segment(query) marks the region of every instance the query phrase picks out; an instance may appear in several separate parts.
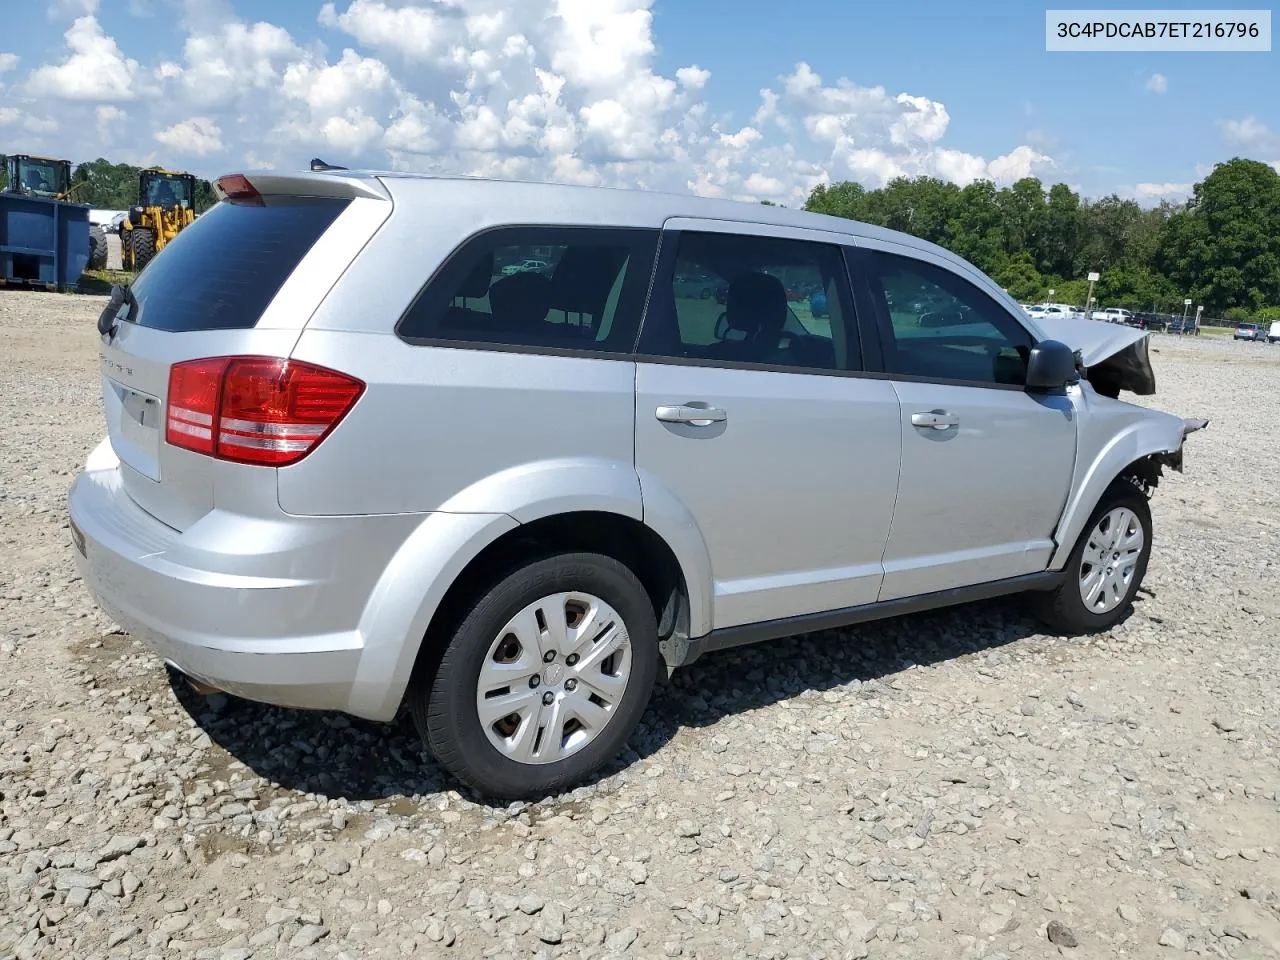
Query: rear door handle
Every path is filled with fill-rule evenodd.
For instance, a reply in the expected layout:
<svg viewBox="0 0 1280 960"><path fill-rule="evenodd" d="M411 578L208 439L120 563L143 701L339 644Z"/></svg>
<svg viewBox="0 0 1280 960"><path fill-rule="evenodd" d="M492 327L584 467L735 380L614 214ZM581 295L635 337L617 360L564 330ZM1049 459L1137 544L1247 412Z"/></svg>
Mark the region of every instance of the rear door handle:
<svg viewBox="0 0 1280 960"><path fill-rule="evenodd" d="M911 414L911 422L914 427L929 427L939 430L944 430L959 424L959 416L944 411L932 411Z"/></svg>
<svg viewBox="0 0 1280 960"><path fill-rule="evenodd" d="M661 422L687 424L699 426L706 426L727 420L727 414L725 410L713 407L701 407L686 405L663 405L658 407L655 412L656 418Z"/></svg>

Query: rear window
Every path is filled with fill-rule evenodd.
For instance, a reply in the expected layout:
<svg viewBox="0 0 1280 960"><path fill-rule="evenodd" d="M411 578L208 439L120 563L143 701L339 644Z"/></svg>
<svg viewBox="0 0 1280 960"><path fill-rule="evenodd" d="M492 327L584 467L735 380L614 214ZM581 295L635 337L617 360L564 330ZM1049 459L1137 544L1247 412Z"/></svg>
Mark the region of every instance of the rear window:
<svg viewBox="0 0 1280 960"><path fill-rule="evenodd" d="M264 206L219 202L183 231L140 272L131 288L137 303L132 319L141 326L176 332L252 328L296 266L351 201L344 199L267 197Z"/></svg>

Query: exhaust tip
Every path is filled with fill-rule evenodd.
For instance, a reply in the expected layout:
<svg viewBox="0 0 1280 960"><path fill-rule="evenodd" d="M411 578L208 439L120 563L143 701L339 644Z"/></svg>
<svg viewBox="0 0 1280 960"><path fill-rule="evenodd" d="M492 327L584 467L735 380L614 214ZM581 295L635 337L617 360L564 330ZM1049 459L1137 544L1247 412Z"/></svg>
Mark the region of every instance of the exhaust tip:
<svg viewBox="0 0 1280 960"><path fill-rule="evenodd" d="M193 692L201 696L209 696L215 694L226 694L222 689L206 682L197 679L187 674L176 664L166 659L165 664L170 671L183 679Z"/></svg>

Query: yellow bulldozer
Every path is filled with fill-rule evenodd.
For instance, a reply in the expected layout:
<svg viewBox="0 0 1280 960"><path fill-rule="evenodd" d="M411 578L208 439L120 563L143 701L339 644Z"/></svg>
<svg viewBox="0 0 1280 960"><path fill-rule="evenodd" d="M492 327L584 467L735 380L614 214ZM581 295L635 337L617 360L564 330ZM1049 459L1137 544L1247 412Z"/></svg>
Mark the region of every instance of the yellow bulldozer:
<svg viewBox="0 0 1280 960"><path fill-rule="evenodd" d="M120 225L123 270L134 272L142 270L151 259L183 229L195 220L196 179L192 174L154 167L141 170L139 174L138 204L130 209Z"/></svg>

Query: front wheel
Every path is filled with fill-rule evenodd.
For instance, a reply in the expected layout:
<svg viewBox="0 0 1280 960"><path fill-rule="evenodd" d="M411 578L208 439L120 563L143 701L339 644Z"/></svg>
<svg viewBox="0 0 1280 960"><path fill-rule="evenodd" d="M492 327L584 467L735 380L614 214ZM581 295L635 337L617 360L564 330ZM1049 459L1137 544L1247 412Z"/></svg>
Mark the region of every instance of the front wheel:
<svg viewBox="0 0 1280 960"><path fill-rule="evenodd" d="M1087 523L1067 562L1065 579L1055 590L1032 596L1036 615L1051 628L1072 635L1105 631L1120 621L1127 611L1145 575L1152 545L1152 525L1149 505L1145 496L1129 481L1119 478L1104 494Z"/></svg>
<svg viewBox="0 0 1280 960"><path fill-rule="evenodd" d="M137 272L141 272L156 254L156 234L152 229L144 227L136 227L131 231L130 240L134 263L132 268Z"/></svg>
<svg viewBox="0 0 1280 960"><path fill-rule="evenodd" d="M442 655L434 677L411 693L411 711L417 728L434 755L448 771L483 794L503 800L540 798L580 782L619 754L639 722L654 687L659 657L653 604L632 570L610 557L589 553L564 553L543 558L509 573L480 596L455 630Z"/></svg>

